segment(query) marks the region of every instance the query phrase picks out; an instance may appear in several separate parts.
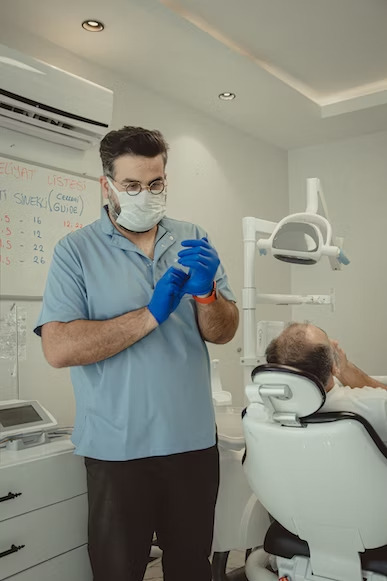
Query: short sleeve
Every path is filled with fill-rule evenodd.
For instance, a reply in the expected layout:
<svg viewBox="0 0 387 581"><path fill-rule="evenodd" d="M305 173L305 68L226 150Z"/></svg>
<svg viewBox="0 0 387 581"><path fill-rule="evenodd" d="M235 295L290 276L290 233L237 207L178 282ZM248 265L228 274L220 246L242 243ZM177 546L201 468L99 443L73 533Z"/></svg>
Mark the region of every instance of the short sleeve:
<svg viewBox="0 0 387 581"><path fill-rule="evenodd" d="M80 319L88 319L88 310L87 295L85 287L82 267L78 255L66 236L55 247L46 283L41 311L34 331L37 335L41 336L41 327L46 323L55 321L60 322L68 322Z"/></svg>
<svg viewBox="0 0 387 581"><path fill-rule="evenodd" d="M228 277L221 263L217 271L215 279L216 281L217 290L221 292L222 296L226 299L230 301L236 302L236 298L230 286L228 281Z"/></svg>
<svg viewBox="0 0 387 581"><path fill-rule="evenodd" d="M220 291L223 297L227 300L234 302L236 302L236 298L229 284L228 277L221 262L215 276L217 291ZM209 236L206 232L201 235L206 237L211 245L213 245Z"/></svg>

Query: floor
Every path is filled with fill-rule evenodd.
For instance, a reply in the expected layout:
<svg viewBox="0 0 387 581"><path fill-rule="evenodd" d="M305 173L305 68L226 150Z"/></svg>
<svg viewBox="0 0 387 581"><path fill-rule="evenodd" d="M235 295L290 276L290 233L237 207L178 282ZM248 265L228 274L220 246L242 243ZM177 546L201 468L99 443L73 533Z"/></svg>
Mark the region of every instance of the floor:
<svg viewBox="0 0 387 581"><path fill-rule="evenodd" d="M155 561L151 562L148 566L144 579L144 581L163 581L161 563L161 559L156 559ZM228 571L242 567L244 564L245 556L245 552L239 551L232 551L229 556L228 561L228 565L227 569Z"/></svg>

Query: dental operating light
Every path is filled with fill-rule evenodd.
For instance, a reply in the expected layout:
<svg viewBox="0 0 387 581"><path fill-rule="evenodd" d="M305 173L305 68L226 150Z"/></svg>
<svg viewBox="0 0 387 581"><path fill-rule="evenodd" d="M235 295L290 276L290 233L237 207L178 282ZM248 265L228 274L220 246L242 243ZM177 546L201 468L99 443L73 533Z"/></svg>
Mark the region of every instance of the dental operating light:
<svg viewBox="0 0 387 581"><path fill-rule="evenodd" d="M334 237L327 213L327 209L319 178L309 178L307 182L307 208L305 212L289 215L276 224L270 223L273 227L269 238L258 238L257 246L261 255L269 253L274 257L285 262L297 264L311 265L315 264L324 256L329 257L332 270L339 270L342 264L349 264L348 260ZM317 214L320 199L325 216Z"/></svg>
<svg viewBox="0 0 387 581"><path fill-rule="evenodd" d="M322 258L327 257L332 270L341 270L342 265L348 265L349 261L343 251L343 239L335 236L329 216L327 206L319 178L308 178L307 183L307 201L305 211L288 215L277 223L253 217L243 217L244 267L244 285L242 297L243 309L243 353L241 360L244 370L245 385L250 384L250 375L255 366L264 362L262 355L258 355L256 311L258 304L286 305L312 305L329 306L333 312L335 306L335 295L332 288L328 294L305 295L289 294L262 294L256 290L256 255L273 257L283 262L305 266L316 265Z"/></svg>

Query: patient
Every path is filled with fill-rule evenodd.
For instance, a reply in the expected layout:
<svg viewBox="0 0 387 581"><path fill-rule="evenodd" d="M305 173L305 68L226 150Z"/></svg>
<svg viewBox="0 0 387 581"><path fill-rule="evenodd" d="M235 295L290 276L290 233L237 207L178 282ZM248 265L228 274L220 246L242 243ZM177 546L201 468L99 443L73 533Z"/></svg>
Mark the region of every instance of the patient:
<svg viewBox="0 0 387 581"><path fill-rule="evenodd" d="M270 343L266 351L267 362L288 365L310 373L317 377L325 388L327 400L319 412L336 411L345 411L357 413L365 418L375 429L383 441L387 446L387 386L371 378L352 363L348 361L345 354L336 341L330 340L324 331L312 324L300 323L292 323L275 339Z"/></svg>

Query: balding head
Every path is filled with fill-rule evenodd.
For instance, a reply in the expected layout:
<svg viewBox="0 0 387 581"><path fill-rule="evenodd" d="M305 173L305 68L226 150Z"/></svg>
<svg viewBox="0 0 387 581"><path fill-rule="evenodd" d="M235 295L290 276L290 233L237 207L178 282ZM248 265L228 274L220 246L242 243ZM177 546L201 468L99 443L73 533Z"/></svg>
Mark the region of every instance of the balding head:
<svg viewBox="0 0 387 581"><path fill-rule="evenodd" d="M275 339L270 343L266 351L267 362L292 366L302 371L309 372L319 379L327 391L332 387L335 364L334 350L326 333L319 328L313 325L305 323L292 323Z"/></svg>

